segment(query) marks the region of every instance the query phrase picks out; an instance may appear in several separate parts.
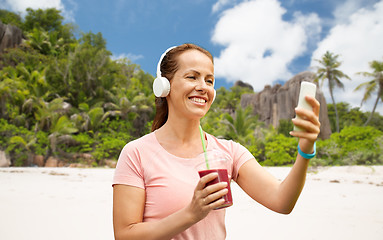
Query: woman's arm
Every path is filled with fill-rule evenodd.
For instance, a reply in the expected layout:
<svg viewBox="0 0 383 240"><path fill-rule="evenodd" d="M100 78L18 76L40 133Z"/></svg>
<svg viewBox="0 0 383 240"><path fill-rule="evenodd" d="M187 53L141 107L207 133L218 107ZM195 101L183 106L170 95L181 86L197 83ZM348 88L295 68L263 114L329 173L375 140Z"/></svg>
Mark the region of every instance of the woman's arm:
<svg viewBox="0 0 383 240"><path fill-rule="evenodd" d="M224 203L223 199L213 202L227 193L226 183L215 184L204 188L206 183L216 178L218 174L214 173L205 176L201 178L195 189L193 199L189 205L177 212L157 221L149 222L142 222L143 218L145 201L145 190L140 188L124 185L115 185L113 189L113 218L115 239L143 240L150 239L169 239L182 232L205 217L213 209L218 207Z"/></svg>
<svg viewBox="0 0 383 240"><path fill-rule="evenodd" d="M281 213L287 214L291 212L304 186L309 161L298 154L295 162L288 176L281 182L269 173L254 159L247 162L241 166L237 180L238 185L251 197L258 202L272 210ZM313 108L313 111L309 111L301 109L296 109L296 113L302 117L302 119L294 119L292 123L306 130L302 132L291 132L291 136L299 137L299 144L302 151L306 153L313 153L313 146L318 136L320 127L319 118L319 102L311 97L306 97L306 100L310 103Z"/></svg>

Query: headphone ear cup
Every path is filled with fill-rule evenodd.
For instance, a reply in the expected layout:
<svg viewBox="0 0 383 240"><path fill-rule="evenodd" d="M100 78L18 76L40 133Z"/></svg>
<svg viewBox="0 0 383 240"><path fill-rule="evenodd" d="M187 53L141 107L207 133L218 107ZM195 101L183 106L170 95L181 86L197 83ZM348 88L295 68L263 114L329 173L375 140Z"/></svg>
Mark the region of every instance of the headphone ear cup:
<svg viewBox="0 0 383 240"><path fill-rule="evenodd" d="M168 79L164 77L158 77L154 80L153 85L153 91L156 97L165 97L169 94L170 90L170 83Z"/></svg>
<svg viewBox="0 0 383 240"><path fill-rule="evenodd" d="M211 102L213 103L216 97L216 90L214 89L213 101Z"/></svg>

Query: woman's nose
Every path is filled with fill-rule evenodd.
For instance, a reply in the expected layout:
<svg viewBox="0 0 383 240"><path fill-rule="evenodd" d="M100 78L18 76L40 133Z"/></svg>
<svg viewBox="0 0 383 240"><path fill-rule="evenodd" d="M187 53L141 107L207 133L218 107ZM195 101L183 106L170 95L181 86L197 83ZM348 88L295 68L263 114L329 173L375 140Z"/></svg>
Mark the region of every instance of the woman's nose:
<svg viewBox="0 0 383 240"><path fill-rule="evenodd" d="M206 82L203 80L199 81L198 81L196 85L196 90L201 91L206 91L208 86Z"/></svg>

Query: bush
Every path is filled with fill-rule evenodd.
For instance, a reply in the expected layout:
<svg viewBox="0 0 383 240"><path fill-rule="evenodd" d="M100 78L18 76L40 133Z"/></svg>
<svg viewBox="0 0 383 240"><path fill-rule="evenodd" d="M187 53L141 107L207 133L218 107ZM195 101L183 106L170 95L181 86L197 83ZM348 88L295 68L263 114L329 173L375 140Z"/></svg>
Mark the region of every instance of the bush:
<svg viewBox="0 0 383 240"><path fill-rule="evenodd" d="M297 139L292 137L287 137L282 134L278 134L266 139L265 147L265 160L260 164L271 166L279 166L286 165L294 163L296 158L297 148Z"/></svg>
<svg viewBox="0 0 383 240"><path fill-rule="evenodd" d="M290 136L289 132L293 130L294 126L291 120L289 119L281 119L279 120L279 124L277 130L277 131L279 134L283 134L284 136L288 137Z"/></svg>
<svg viewBox="0 0 383 240"><path fill-rule="evenodd" d="M47 132L39 131L36 134L36 143L32 145L33 152L37 155L44 155L48 152L47 151L49 145L48 134Z"/></svg>
<svg viewBox="0 0 383 240"><path fill-rule="evenodd" d="M94 138L93 138L87 133L80 133L72 136L73 138L77 143L75 146L71 146L66 148L66 152L75 153L85 153L92 152L95 142Z"/></svg>
<svg viewBox="0 0 383 240"><path fill-rule="evenodd" d="M95 149L92 155L93 155L100 165L100 161L104 160L105 159L117 159L122 149L125 145L128 142L125 140L116 138L112 136L107 136L103 135L99 143L95 148Z"/></svg>
<svg viewBox="0 0 383 240"><path fill-rule="evenodd" d="M4 119L0 119L0 148L5 151L9 154L11 161L11 165L16 166L23 166L27 164L28 157L32 152L31 150L35 140L33 132L32 132L27 129L23 127L18 127L12 124L10 124Z"/></svg>
<svg viewBox="0 0 383 240"><path fill-rule="evenodd" d="M318 146L318 153L317 158L320 159L318 162L326 163L326 165L340 165L383 164L383 133L377 129L370 127L349 126L344 128L340 133L333 133L329 139L322 141L318 141L317 148Z"/></svg>

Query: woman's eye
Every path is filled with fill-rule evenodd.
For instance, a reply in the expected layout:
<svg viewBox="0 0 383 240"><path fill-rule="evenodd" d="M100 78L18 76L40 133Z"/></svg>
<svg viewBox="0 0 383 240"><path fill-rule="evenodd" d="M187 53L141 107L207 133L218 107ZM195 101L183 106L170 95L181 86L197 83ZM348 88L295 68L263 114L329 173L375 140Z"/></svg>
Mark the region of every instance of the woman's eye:
<svg viewBox="0 0 383 240"><path fill-rule="evenodd" d="M194 79L195 81L196 77L194 76L187 76L187 78L192 79Z"/></svg>
<svg viewBox="0 0 383 240"><path fill-rule="evenodd" d="M214 83L213 80L209 79L206 81L206 82L210 84L213 84Z"/></svg>

